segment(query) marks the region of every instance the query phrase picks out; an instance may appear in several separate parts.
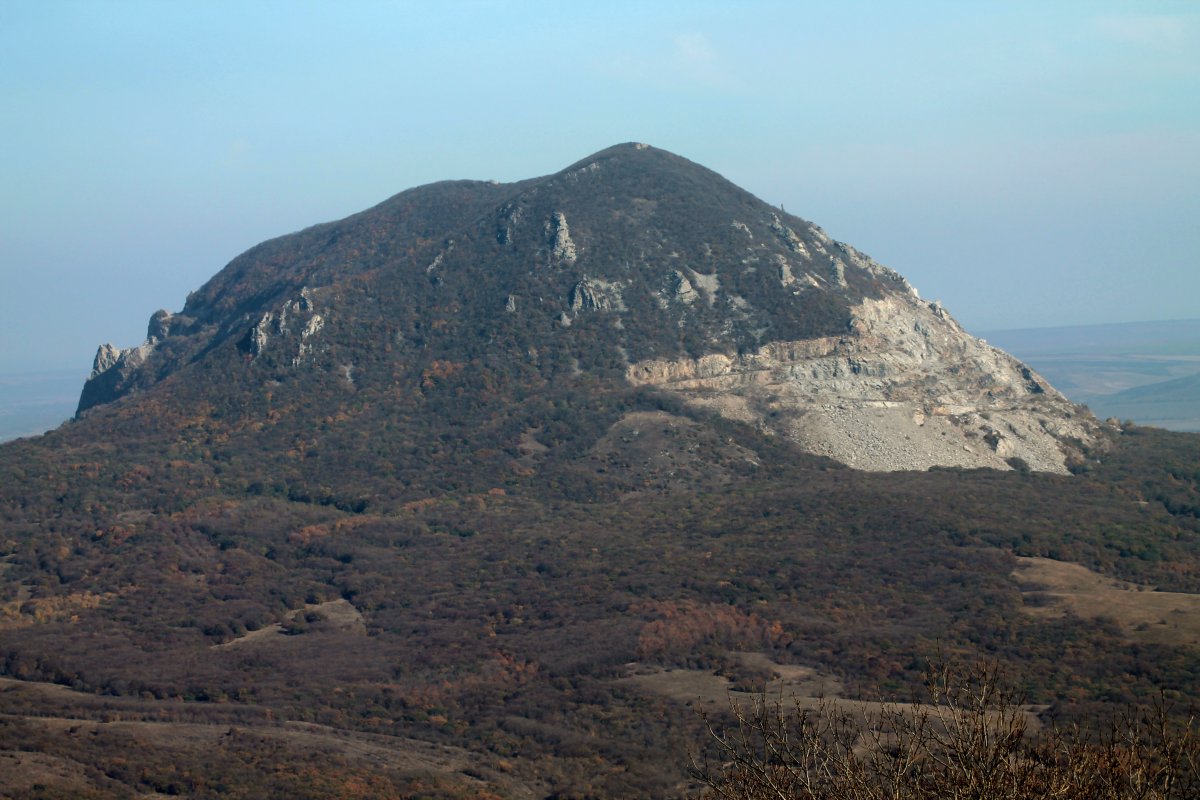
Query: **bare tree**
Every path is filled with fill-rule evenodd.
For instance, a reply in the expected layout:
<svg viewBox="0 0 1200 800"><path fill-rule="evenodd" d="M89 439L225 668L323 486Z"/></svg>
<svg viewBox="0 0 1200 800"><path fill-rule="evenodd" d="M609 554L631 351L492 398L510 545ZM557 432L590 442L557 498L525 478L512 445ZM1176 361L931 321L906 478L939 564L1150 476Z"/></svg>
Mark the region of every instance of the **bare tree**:
<svg viewBox="0 0 1200 800"><path fill-rule="evenodd" d="M758 696L747 705L731 700L732 724L721 726L704 717L711 739L705 755L693 757L693 770L703 787L702 796L733 800L1000 800L1189 800L1200 797L1200 751L1191 719L1175 722L1165 700L1146 713L1127 713L1099 734L1082 728L1041 727L994 665L967 669L945 662L930 667L926 682L927 698L916 704L883 703L872 709L822 699L815 706Z"/></svg>

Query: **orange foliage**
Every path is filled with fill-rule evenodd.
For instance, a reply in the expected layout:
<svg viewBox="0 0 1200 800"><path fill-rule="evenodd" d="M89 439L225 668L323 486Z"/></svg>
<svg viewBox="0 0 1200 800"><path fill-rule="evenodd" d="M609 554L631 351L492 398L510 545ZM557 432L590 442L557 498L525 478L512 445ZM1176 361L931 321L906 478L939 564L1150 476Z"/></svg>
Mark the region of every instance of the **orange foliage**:
<svg viewBox="0 0 1200 800"><path fill-rule="evenodd" d="M336 534L342 534L351 533L356 529L371 523L379 522L381 518L375 515L364 515L340 519L333 522L307 525L289 534L288 539L290 543L303 545L317 539Z"/></svg>
<svg viewBox="0 0 1200 800"><path fill-rule="evenodd" d="M434 360L430 366L423 371L421 384L424 389L429 389L434 387L441 380L451 376L462 370L466 366L465 363L445 360Z"/></svg>
<svg viewBox="0 0 1200 800"><path fill-rule="evenodd" d="M426 510L434 506L439 502L439 498L426 498L408 502L400 507L406 511L414 511L418 512Z"/></svg>
<svg viewBox="0 0 1200 800"><path fill-rule="evenodd" d="M643 625L638 638L637 654L640 659L683 654L696 649L704 643L716 642L732 648L750 647L773 647L785 644L788 637L778 620L767 621L753 612L748 613L734 606L721 604L701 604L694 601L652 601L642 605L636 610L659 617Z"/></svg>
<svg viewBox="0 0 1200 800"><path fill-rule="evenodd" d="M303 545L332 534L331 526L326 524L315 524L303 527L289 534L288 539L289 543L296 545Z"/></svg>
<svg viewBox="0 0 1200 800"><path fill-rule="evenodd" d="M529 684L540 673L537 662L518 658L499 651L493 651L486 660L474 666L470 672L464 673L422 686L405 689L397 693L407 705L426 710L443 707L454 698L469 690L490 688L508 691Z"/></svg>

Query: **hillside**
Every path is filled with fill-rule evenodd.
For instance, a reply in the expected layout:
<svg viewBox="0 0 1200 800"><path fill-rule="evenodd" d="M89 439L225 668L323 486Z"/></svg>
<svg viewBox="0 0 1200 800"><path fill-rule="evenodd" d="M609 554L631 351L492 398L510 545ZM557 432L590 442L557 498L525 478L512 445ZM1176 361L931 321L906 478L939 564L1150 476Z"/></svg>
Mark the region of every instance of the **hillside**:
<svg viewBox="0 0 1200 800"><path fill-rule="evenodd" d="M174 313L156 312L141 347L102 347L75 421L43 436L0 445L0 796L385 797L668 797L689 793L688 753L704 738L697 707L717 709L724 693L784 684L798 694L863 699L909 694L934 653L1002 660L1045 717L1084 720L1167 693L1184 708L1200 691L1192 595L1200 594L1200 470L1196 436L1098 424L1018 361L964 334L946 311L922 301L900 276L698 166L655 148L622 144L548 177L512 184L449 182L406 191L361 214L264 243L237 257ZM1135 611L1089 607L1097 582ZM1169 593L1181 601L1137 604L1138 598Z"/></svg>

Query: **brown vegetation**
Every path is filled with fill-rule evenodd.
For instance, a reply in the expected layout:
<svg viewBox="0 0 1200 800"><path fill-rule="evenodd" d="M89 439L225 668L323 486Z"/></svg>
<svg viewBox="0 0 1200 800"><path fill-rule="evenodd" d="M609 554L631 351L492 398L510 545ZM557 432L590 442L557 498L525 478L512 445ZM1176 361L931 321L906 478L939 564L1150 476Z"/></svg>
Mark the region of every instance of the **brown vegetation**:
<svg viewBox="0 0 1200 800"><path fill-rule="evenodd" d="M273 388L273 403L298 409L255 432L238 420L262 418L254 403L214 402L210 417L176 432L171 415L146 419L122 402L39 440L6 444L0 459L0 602L11 616L0 640L0 672L20 681L51 681L78 689L53 715L69 719L89 717L80 698L152 704L158 721L220 719L225 725L320 724L347 736L375 735L403 750L414 740L468 751L470 764L445 778L470 785L469 771L505 776L539 796L666 797L686 791L686 748L702 734L683 696L663 683L695 678L695 686L754 691L780 673L809 670L846 698L906 695L935 640L957 655L991 653L1011 666L1030 698L1066 721L1096 718L1110 708L1149 701L1162 689L1200 697L1200 665L1190 644L1132 639L1117 623L1071 614L1034 618L1012 573L1019 555L1078 562L1101 575L1178 592L1200 592L1195 441L1132 428L1103 463L1086 462L1076 477L952 470L872 476L799 455L775 438L701 415L652 392L603 390L583 376L555 386L503 384L496 402L465 403L484 376L473 368L454 372L427 393L381 400L396 384L372 386L364 367L354 395L322 395L321 373ZM131 746L115 737L84 751L63 731L35 725L48 708L0 692L0 750L79 755L103 775ZM305 765L305 752L285 748L264 761L248 754L227 776L228 795L271 784L273 765ZM147 760L173 764L198 781L214 769L202 751L181 748ZM151 791L135 772L116 770L100 797ZM377 763L356 761L360 777L387 777ZM663 673L630 681L631 661ZM256 631L271 631L236 647L212 647ZM237 383L240 373L212 371L211 381ZM336 603L345 620L309 607ZM420 370L402 377L412 389L421 384ZM489 777L488 790L518 794ZM757 650L766 665L739 653ZM108 597L93 608L77 600Z"/></svg>
<svg viewBox="0 0 1200 800"><path fill-rule="evenodd" d="M781 701L759 696L748 707L731 701L734 723L730 726L709 725L711 748L695 764L695 773L709 796L729 800L1030 800L1188 800L1200 793L1200 745L1192 721L1177 722L1161 704L1156 714L1126 714L1101 731L1051 726L1031 732L1026 711L995 665L966 670L944 663L931 669L925 685L929 697L915 705L888 704L857 714L830 700L814 709L800 704L789 710Z"/></svg>

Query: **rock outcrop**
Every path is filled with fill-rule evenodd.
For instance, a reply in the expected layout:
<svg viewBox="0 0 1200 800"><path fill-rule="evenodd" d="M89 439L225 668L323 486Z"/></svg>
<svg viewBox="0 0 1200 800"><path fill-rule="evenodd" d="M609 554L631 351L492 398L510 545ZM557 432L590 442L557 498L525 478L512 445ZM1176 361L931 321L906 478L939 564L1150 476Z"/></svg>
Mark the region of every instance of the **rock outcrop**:
<svg viewBox="0 0 1200 800"><path fill-rule="evenodd" d="M924 469L939 466L1010 468L1016 462L1038 471L1065 472L1075 442L1091 442L1100 427L1092 416L1079 410L1025 365L966 333L937 303L926 304L909 292L896 292L878 300L867 300L855 308L850 330L844 336L771 343L750 354L735 356L716 353L696 359L643 361L628 367L627 380L676 392L691 402L788 438L809 451L866 470Z"/></svg>
<svg viewBox="0 0 1200 800"><path fill-rule="evenodd" d="M552 255L555 260L562 265L568 266L574 264L577 256L576 245L572 239L566 217L562 212L555 211L547 225L547 231L553 235Z"/></svg>
<svg viewBox="0 0 1200 800"><path fill-rule="evenodd" d="M124 396L152 386L171 368L171 358L161 353L163 344L175 341L185 353L198 345L195 341L213 333L212 326L199 326L190 316L159 310L149 319L147 339L135 347L121 349L110 343L102 344L95 355L92 370L84 386L76 414L81 416L94 407L110 403ZM248 326L236 345L251 360L259 358L277 339L288 341L282 347L292 354L286 360L293 366L298 366L314 351L315 341L325 324L324 317L315 311L311 289L302 286L298 294L275 309L263 312ZM244 316L230 324L230 333L245 325L249 320ZM155 369L147 369L156 358L163 362Z"/></svg>
<svg viewBox="0 0 1200 800"><path fill-rule="evenodd" d="M163 309L153 314L149 322L147 339L137 346L121 349L110 343L100 345L94 358L92 369L82 391L77 415L94 406L108 403L131 391L139 376L139 370L161 341L169 335L173 315Z"/></svg>

